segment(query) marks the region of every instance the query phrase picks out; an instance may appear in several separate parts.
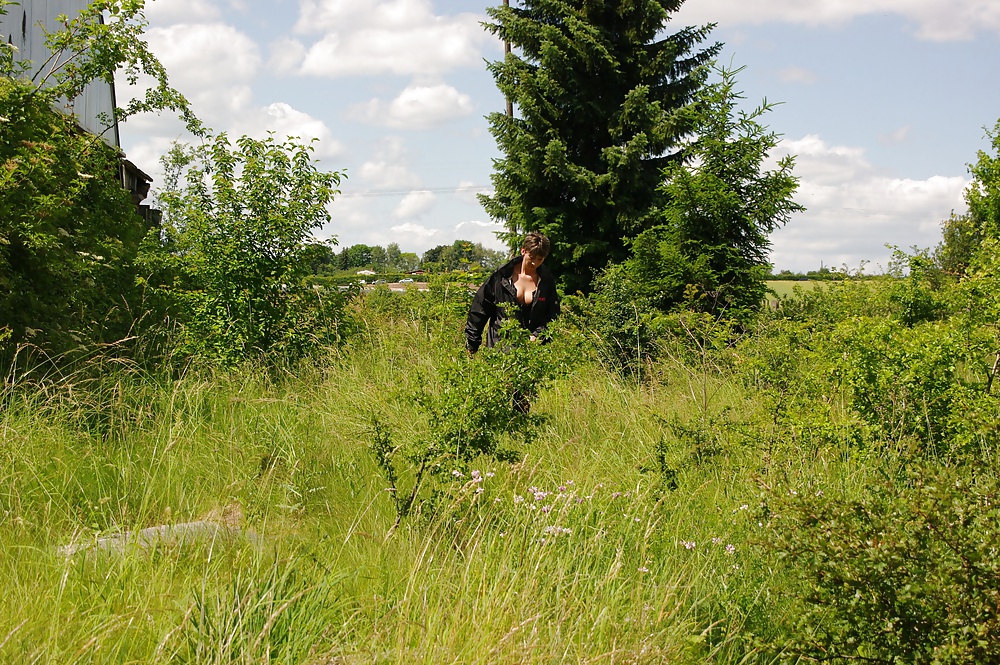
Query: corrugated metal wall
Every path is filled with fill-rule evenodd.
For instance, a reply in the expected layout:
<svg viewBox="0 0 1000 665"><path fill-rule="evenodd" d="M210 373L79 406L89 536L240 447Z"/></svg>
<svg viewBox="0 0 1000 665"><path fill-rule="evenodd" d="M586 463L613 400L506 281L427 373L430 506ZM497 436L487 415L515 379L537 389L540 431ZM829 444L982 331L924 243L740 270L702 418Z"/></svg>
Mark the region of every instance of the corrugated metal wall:
<svg viewBox="0 0 1000 665"><path fill-rule="evenodd" d="M21 0L20 4L8 5L6 15L0 16L0 38L13 44L18 50L20 59L29 59L33 62L31 74L35 75L51 54L46 47L43 32L37 24L41 23L52 33L59 27L54 18L62 14L74 18L88 5L88 0ZM102 113L111 118L114 106L114 87L98 81L87 87L83 94L69 105L81 126L96 134L101 134L109 144L120 146L117 126L105 132L106 125L98 119Z"/></svg>

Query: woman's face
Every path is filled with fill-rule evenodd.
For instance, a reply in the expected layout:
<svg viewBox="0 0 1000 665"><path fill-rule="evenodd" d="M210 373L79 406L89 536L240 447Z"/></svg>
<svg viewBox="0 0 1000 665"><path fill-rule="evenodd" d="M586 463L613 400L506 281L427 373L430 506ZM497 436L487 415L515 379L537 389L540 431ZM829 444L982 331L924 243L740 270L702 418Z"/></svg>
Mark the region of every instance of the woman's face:
<svg viewBox="0 0 1000 665"><path fill-rule="evenodd" d="M521 249L522 258L522 264L523 268L536 269L544 262L545 257L529 253L527 250Z"/></svg>

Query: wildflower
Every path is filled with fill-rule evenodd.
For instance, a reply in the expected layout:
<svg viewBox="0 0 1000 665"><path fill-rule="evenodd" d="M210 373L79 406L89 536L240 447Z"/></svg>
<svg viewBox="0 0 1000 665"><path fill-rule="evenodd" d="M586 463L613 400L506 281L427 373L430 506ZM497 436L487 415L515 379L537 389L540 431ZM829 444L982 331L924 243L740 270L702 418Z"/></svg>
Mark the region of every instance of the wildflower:
<svg viewBox="0 0 1000 665"><path fill-rule="evenodd" d="M638 572L643 573L649 573L650 571L648 567L643 566L638 568Z"/></svg>
<svg viewBox="0 0 1000 665"><path fill-rule="evenodd" d="M565 485L560 485L558 488L559 492L562 493L566 492L567 489Z"/></svg>
<svg viewBox="0 0 1000 665"><path fill-rule="evenodd" d="M642 520L638 517L636 517L635 516L634 521L638 523Z"/></svg>
<svg viewBox="0 0 1000 665"><path fill-rule="evenodd" d="M472 481L477 483L482 481L482 477L480 472L478 470L474 470L470 473Z"/></svg>
<svg viewBox="0 0 1000 665"><path fill-rule="evenodd" d="M460 471L456 469L451 472L451 475L456 478L463 478L464 474Z"/></svg>
<svg viewBox="0 0 1000 665"><path fill-rule="evenodd" d="M613 492L611 496L612 499L617 498L622 496L622 493L620 492Z"/></svg>
<svg viewBox="0 0 1000 665"><path fill-rule="evenodd" d="M502 497L497 497L494 499L494 503L501 503L502 501Z"/></svg>
<svg viewBox="0 0 1000 665"><path fill-rule="evenodd" d="M747 504L743 504L733 512L745 511L749 509L749 507Z"/></svg>
<svg viewBox="0 0 1000 665"><path fill-rule="evenodd" d="M568 535L572 533L572 529L559 526L555 525L552 525L545 528L543 532L548 535Z"/></svg>
<svg viewBox="0 0 1000 665"><path fill-rule="evenodd" d="M551 511L552 507L551 505L547 505L543 506L542 510L544 513L548 513Z"/></svg>
<svg viewBox="0 0 1000 665"><path fill-rule="evenodd" d="M692 550L696 547L696 542L692 541L680 541L680 543L685 549Z"/></svg>
<svg viewBox="0 0 1000 665"><path fill-rule="evenodd" d="M484 488L480 487L479 487L475 489L475 494L480 494L484 492Z"/></svg>
<svg viewBox="0 0 1000 665"><path fill-rule="evenodd" d="M573 485L576 483L572 480L568 480L564 482L567 485Z"/></svg>
<svg viewBox="0 0 1000 665"><path fill-rule="evenodd" d="M492 471L488 471L485 475L487 478L491 478L495 476L495 473Z"/></svg>
<svg viewBox="0 0 1000 665"><path fill-rule="evenodd" d="M545 499L550 493L539 490L537 490L533 492L534 501L541 501Z"/></svg>
<svg viewBox="0 0 1000 665"><path fill-rule="evenodd" d="M718 537L713 537L711 542L715 545L719 545L722 543L722 539Z"/></svg>
<svg viewBox="0 0 1000 665"><path fill-rule="evenodd" d="M513 500L514 504L519 504L524 502L524 498L520 495L514 495Z"/></svg>
<svg viewBox="0 0 1000 665"><path fill-rule="evenodd" d="M735 546L732 544L727 544L725 548L725 551L727 555L731 555L735 554L736 550Z"/></svg>

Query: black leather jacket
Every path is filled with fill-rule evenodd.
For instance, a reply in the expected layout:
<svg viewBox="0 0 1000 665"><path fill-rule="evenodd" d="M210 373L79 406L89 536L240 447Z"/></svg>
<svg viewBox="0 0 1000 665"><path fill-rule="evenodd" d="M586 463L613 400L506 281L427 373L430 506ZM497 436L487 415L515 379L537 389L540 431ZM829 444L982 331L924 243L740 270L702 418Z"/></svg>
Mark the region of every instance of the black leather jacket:
<svg viewBox="0 0 1000 665"><path fill-rule="evenodd" d="M523 306L517 301L516 290L511 280L514 270L522 262L522 256L517 256L492 274L477 291L468 316L465 330L467 350L474 352L481 348L483 329L487 330L486 346L491 348L496 344L501 324L506 319L505 311L516 316L519 323L533 335L540 335L547 324L559 314L559 303L554 279L544 264L538 267L539 282L531 306Z"/></svg>

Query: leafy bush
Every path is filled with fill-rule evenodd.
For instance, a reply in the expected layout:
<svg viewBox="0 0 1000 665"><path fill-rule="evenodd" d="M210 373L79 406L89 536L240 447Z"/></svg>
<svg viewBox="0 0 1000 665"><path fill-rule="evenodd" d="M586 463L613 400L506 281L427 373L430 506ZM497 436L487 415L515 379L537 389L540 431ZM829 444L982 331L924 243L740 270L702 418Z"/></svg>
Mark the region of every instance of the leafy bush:
<svg viewBox="0 0 1000 665"><path fill-rule="evenodd" d="M1000 535L1000 491L994 478L965 476L942 468L920 468L912 472L902 488L888 481L874 487L868 495L858 500L830 499L819 492L770 505L776 513L769 524L771 540L764 548L780 555L791 584L784 593L795 592L784 636L772 642L789 661L854 662L924 665L979 664L1000 661L1000 565L996 544Z"/></svg>
<svg viewBox="0 0 1000 665"><path fill-rule="evenodd" d="M241 137L233 147L224 133L208 144L198 148L175 147L164 160L166 189L158 194L164 210L163 229L148 236L141 259L149 277L142 280L161 299L166 315L181 327L181 352L230 365L249 358L269 355L294 359L340 340L345 300L338 291L313 289L307 283L311 232L330 219L327 209L342 175L317 169L309 147L289 140L279 143L272 137L263 140Z"/></svg>
<svg viewBox="0 0 1000 665"><path fill-rule="evenodd" d="M11 333L0 349L5 366L20 344L31 344L47 354L59 354L82 345L116 340L127 335L133 319L129 308L136 306L133 287L135 254L145 230L128 193L121 187L118 152L97 137L79 131L72 118L51 110L48 97L40 94L30 85L0 77L0 276L0 317Z"/></svg>
<svg viewBox="0 0 1000 665"><path fill-rule="evenodd" d="M442 368L440 389L433 392L422 392L414 397L428 418L428 432L424 438L399 445L394 444L391 434L378 418L373 419L371 450L390 485L397 512L397 525L422 501L427 502L428 511L432 512L443 490L468 474L470 464L479 457L508 462L516 461L519 453L509 446L527 438L537 423L537 418L530 414L530 405L541 389L571 366L575 355L570 345L530 343L528 331L520 328L512 317L502 329L502 344L494 348L483 348L475 356L461 355ZM399 485L399 481L407 472L406 464L413 468L412 484L407 492ZM427 484L431 485L430 494L421 494Z"/></svg>

